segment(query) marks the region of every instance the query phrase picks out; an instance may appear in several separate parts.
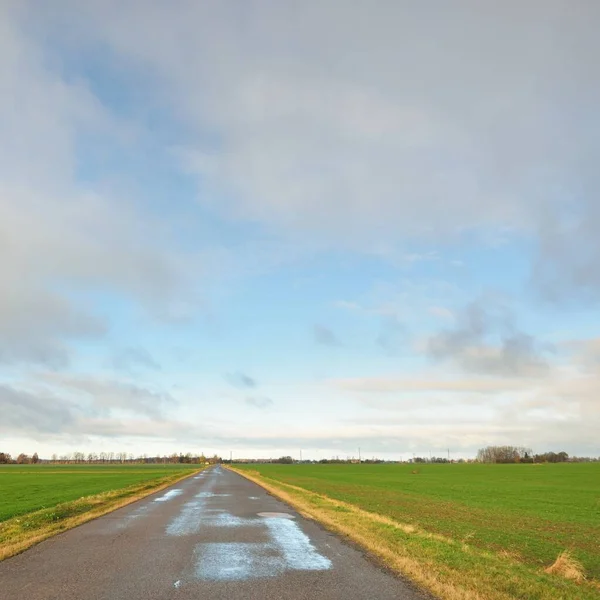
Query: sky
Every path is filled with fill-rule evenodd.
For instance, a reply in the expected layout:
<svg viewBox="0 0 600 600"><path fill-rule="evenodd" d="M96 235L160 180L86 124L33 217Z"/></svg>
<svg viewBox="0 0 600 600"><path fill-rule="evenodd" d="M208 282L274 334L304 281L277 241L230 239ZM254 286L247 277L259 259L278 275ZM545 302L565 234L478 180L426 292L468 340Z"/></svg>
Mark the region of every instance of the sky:
<svg viewBox="0 0 600 600"><path fill-rule="evenodd" d="M355 456L406 459L414 454L468 457L487 444L508 444L580 455L600 456L600 214L599 185L600 129L599 4L592 0L531 0L505 3L311 0L255 1L59 0L49 3L9 0L0 5L0 450L14 453L124 452L138 454L201 452L225 456L325 458Z"/></svg>

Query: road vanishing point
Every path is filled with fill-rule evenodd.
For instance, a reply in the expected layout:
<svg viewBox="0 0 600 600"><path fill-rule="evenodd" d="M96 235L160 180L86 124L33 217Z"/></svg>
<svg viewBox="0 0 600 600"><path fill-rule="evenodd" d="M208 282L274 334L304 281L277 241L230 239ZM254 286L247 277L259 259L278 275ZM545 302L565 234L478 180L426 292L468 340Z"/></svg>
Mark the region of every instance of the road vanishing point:
<svg viewBox="0 0 600 600"><path fill-rule="evenodd" d="M424 596L405 582L379 567L359 550L301 516L290 507L266 493L262 488L237 474L217 466L206 470L146 498L45 541L23 553L0 563L0 600L368 600L423 600Z"/></svg>

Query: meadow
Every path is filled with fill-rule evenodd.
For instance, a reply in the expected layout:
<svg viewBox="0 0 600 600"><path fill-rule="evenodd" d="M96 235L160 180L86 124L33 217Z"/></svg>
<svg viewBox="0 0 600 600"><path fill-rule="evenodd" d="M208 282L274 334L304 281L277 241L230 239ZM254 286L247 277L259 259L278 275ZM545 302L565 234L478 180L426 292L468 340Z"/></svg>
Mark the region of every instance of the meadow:
<svg viewBox="0 0 600 600"><path fill-rule="evenodd" d="M533 590L506 597L531 598L600 598L600 463L577 463L573 464L518 464L496 465L477 464L321 465L236 465L242 472L259 474L262 479L313 506L317 520L319 510L339 511L347 510L346 505L379 516L389 524L397 523L407 536L396 541L398 553L410 547L412 556L422 553L432 567L448 573L453 569L484 569L487 556L490 569L498 569L500 581L502 568L493 562L497 558L510 564L513 575L520 569L524 575L520 579L547 577L544 571L566 549L584 577L577 588L564 588L556 578L557 592L544 595ZM412 530L421 540L438 541L441 545L437 555L408 535ZM334 504L325 505L315 494L338 502L337 510ZM302 494L289 486L296 486L313 494ZM381 532L382 539L391 532L383 528ZM520 584L516 581L511 584L518 590Z"/></svg>
<svg viewBox="0 0 600 600"><path fill-rule="evenodd" d="M27 513L84 497L121 489L186 473L198 468L197 465L122 465L118 464L94 465L0 465L0 522Z"/></svg>
<svg viewBox="0 0 600 600"><path fill-rule="evenodd" d="M0 560L13 555L50 536L95 518L165 487L201 469L200 465L176 464L150 464L146 465L96 464L90 465L81 464L77 465L0 465Z"/></svg>

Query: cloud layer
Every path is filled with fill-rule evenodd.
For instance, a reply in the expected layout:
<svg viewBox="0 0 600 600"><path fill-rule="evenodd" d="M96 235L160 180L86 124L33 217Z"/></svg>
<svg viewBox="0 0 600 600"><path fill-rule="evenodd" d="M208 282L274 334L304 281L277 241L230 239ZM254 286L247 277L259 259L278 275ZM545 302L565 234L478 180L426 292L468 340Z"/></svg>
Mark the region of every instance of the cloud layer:
<svg viewBox="0 0 600 600"><path fill-rule="evenodd" d="M562 444L591 449L600 417L597 406L599 355L593 312L600 298L597 107L600 100L597 72L599 4L558 0L488 6L469 0L431 6L383 0L375 11L364 3L242 0L225 3L178 2L177 11L165 3L139 0L63 1L49 5L21 1L0 6L0 159L0 404L2 433L23 440L50 440L66 445L84 440L144 438L159 443L204 438L253 451L302 447L348 451L365 441L381 453L447 442L468 452L485 443Z"/></svg>

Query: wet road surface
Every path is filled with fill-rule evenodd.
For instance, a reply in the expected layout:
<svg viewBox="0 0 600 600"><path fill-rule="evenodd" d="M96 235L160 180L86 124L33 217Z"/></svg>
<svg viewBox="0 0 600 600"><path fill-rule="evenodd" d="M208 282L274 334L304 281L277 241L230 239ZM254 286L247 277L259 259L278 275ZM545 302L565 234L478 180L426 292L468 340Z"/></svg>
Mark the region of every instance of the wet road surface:
<svg viewBox="0 0 600 600"><path fill-rule="evenodd" d="M48 540L20 555L0 563L0 600L7 600L310 600L422 600L423 596L364 557L361 552L307 520L255 484L232 472L215 467L135 503Z"/></svg>

